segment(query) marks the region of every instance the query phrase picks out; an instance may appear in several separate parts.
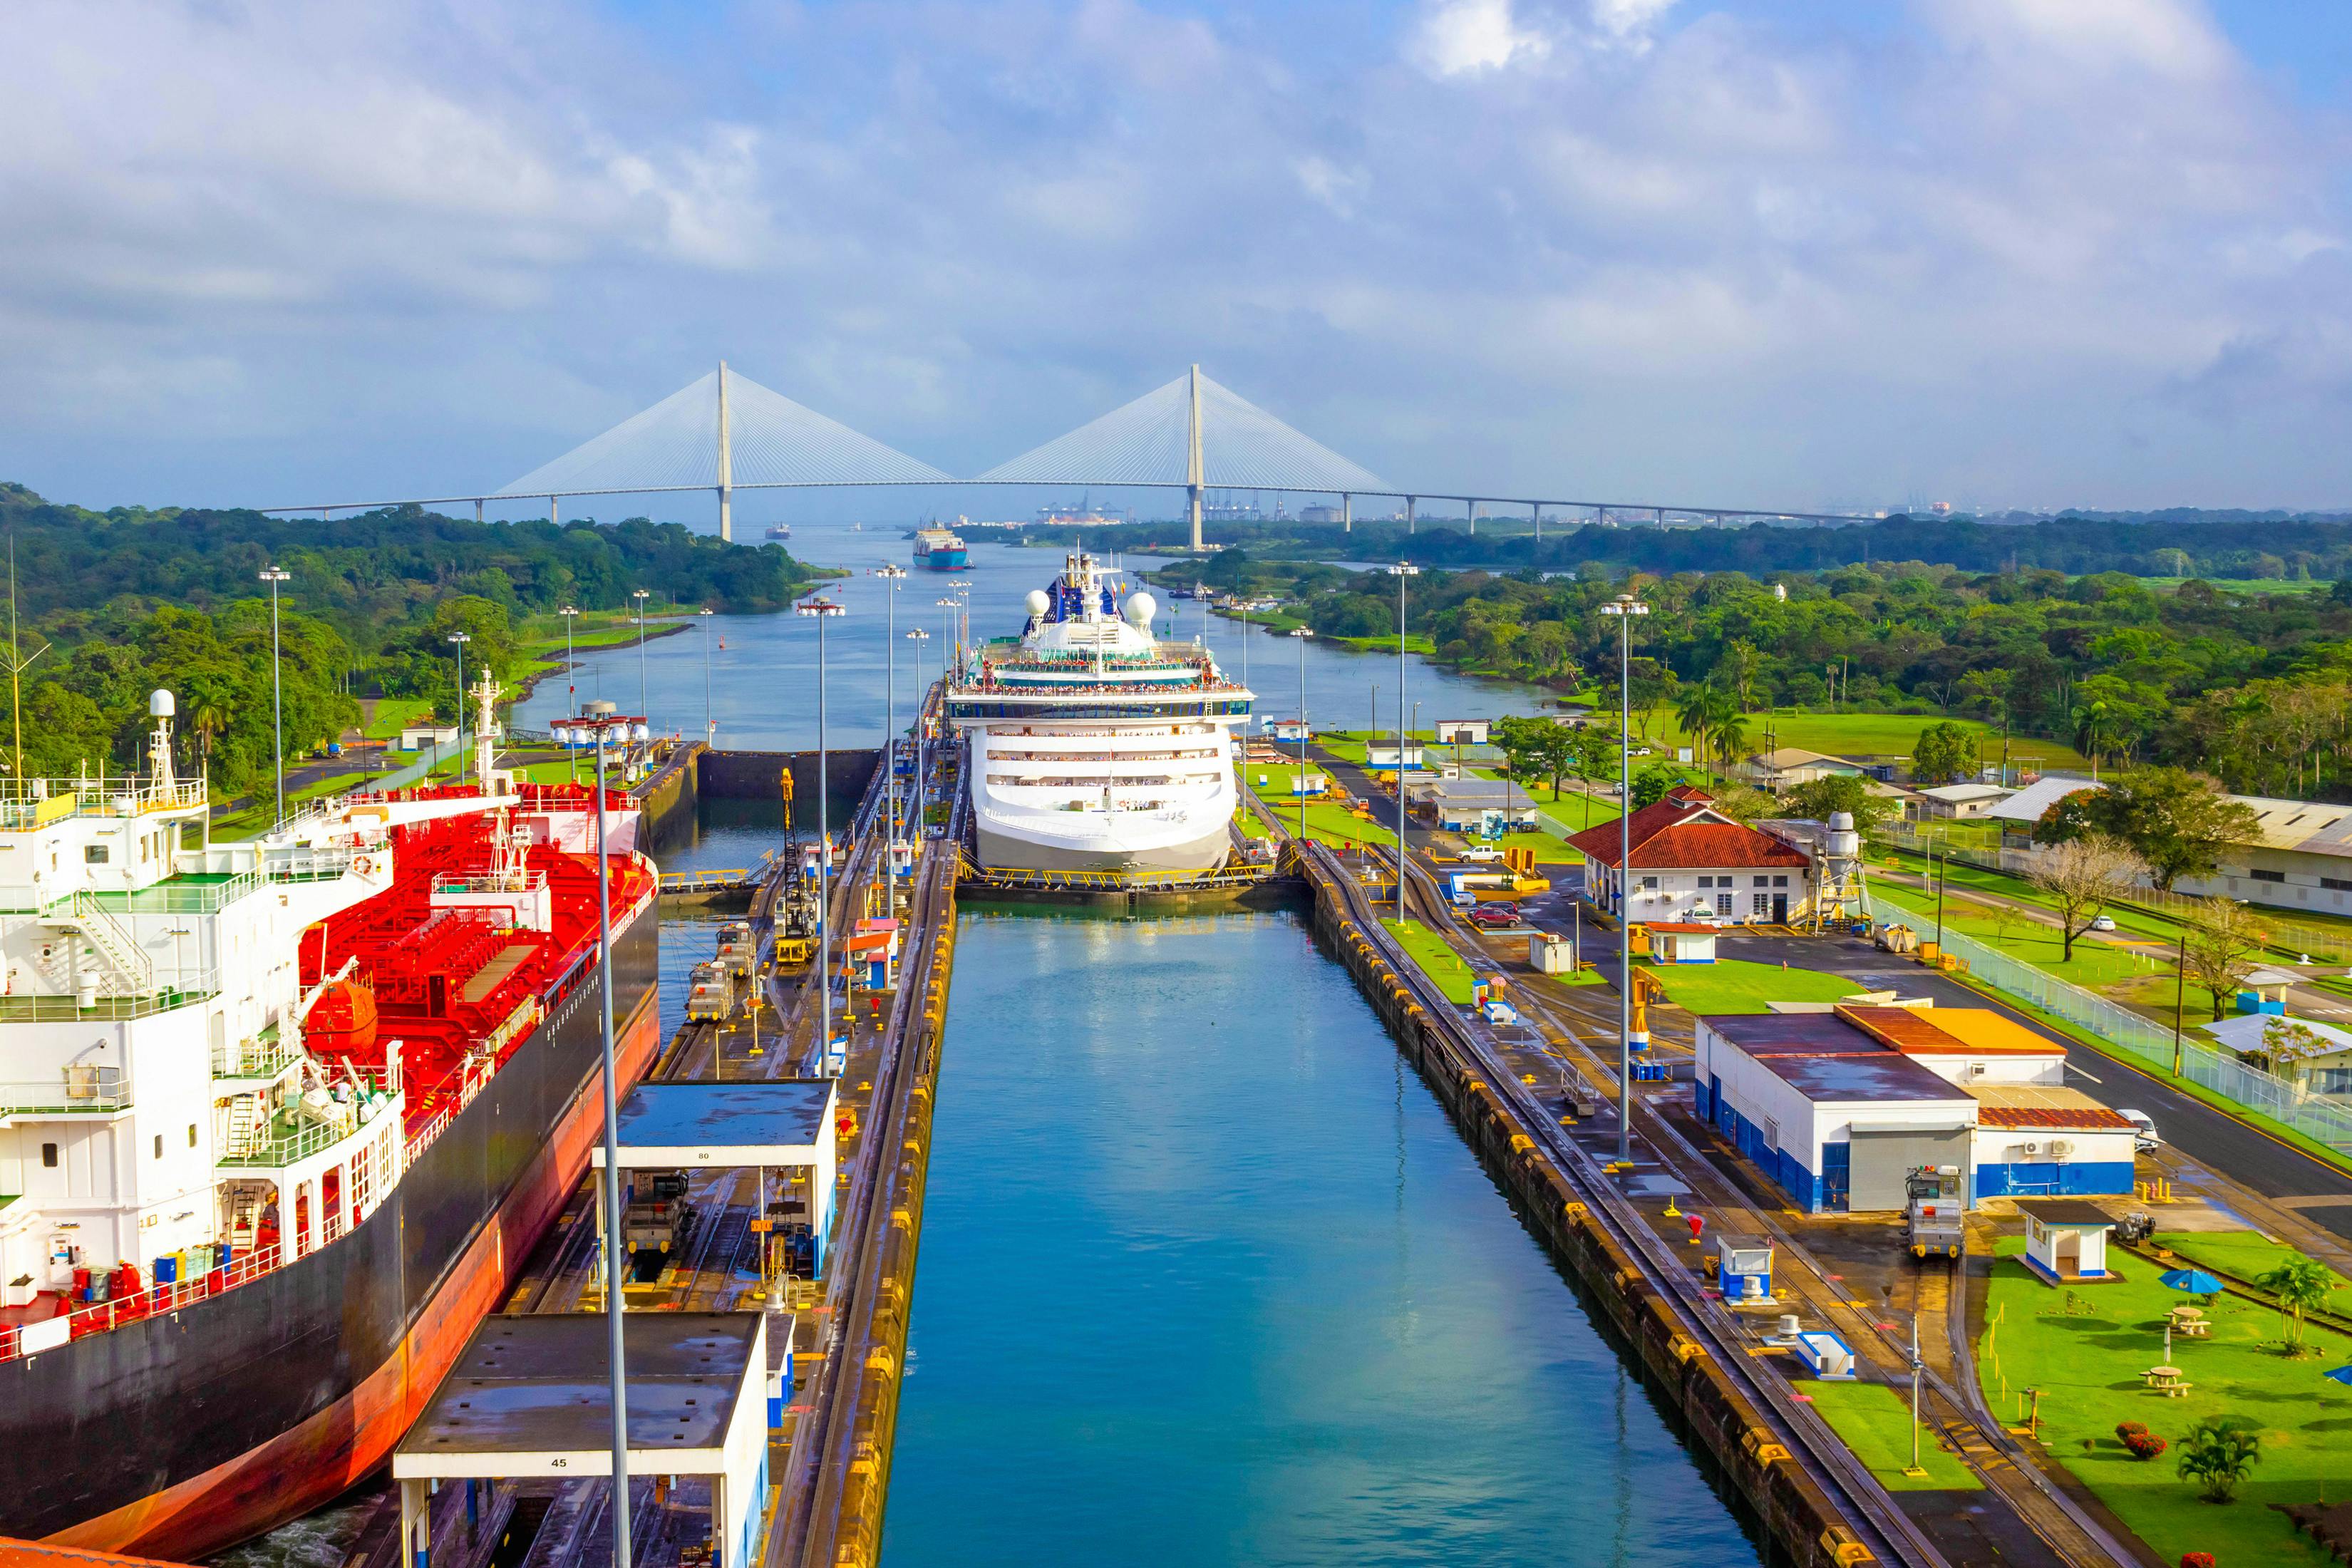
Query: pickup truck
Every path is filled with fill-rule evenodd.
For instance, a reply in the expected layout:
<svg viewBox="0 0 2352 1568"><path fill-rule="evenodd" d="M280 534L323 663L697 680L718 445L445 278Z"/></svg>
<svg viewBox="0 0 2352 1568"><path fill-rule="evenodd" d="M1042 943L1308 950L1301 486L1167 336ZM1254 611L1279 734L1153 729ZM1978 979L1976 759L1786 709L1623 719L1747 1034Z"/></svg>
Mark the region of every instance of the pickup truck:
<svg viewBox="0 0 2352 1568"><path fill-rule="evenodd" d="M1487 846L1474 846L1464 848L1456 858L1463 862L1481 864L1490 864L1502 861L1505 858L1501 849Z"/></svg>

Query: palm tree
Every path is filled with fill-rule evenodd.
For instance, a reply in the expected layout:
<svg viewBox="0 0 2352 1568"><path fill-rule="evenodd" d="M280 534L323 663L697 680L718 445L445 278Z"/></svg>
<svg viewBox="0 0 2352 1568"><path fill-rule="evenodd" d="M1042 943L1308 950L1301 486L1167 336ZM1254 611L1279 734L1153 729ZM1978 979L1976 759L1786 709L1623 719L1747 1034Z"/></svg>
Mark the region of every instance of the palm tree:
<svg viewBox="0 0 2352 1568"><path fill-rule="evenodd" d="M2292 1357L2305 1354L2304 1331L2306 1311L2326 1309L2329 1294L2339 1283L2326 1268L2311 1258L2298 1256L2291 1258L2256 1278L2254 1283L2270 1293L2290 1314L2290 1326L2284 1343L2285 1352Z"/></svg>
<svg viewBox="0 0 2352 1568"><path fill-rule="evenodd" d="M1696 749L1699 762L1703 768L1707 766L1708 749L1707 742L1720 694L1709 682L1683 687L1674 697L1674 710L1677 727Z"/></svg>
<svg viewBox="0 0 2352 1568"><path fill-rule="evenodd" d="M2176 1468L2182 1479L2200 1481L2205 1500L2226 1504L2260 1458L2260 1437L2252 1424L2240 1417L2224 1417L2200 1422L2180 1442Z"/></svg>
<svg viewBox="0 0 2352 1568"><path fill-rule="evenodd" d="M1727 769L1730 760L1743 750L1748 740L1748 716L1735 709L1714 718L1712 724L1711 738L1717 756L1725 761Z"/></svg>
<svg viewBox="0 0 2352 1568"><path fill-rule="evenodd" d="M202 756L208 762L214 741L227 727L228 718L226 711L218 700L209 696L202 696L193 704L188 721L190 728L196 736Z"/></svg>

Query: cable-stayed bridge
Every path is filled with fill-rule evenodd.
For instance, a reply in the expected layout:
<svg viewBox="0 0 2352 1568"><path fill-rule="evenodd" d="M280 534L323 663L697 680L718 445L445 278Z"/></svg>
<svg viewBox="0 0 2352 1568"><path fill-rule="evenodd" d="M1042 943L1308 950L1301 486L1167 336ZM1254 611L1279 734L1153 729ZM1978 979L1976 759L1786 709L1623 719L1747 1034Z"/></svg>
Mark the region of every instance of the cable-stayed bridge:
<svg viewBox="0 0 2352 1568"><path fill-rule="evenodd" d="M1184 490L1193 550L1202 548L1203 494L1213 489L1333 495L1340 522L1351 529L1356 497L1400 499L1410 531L1423 500L1460 500L1474 534L1481 506L1528 510L1540 542L1545 509L1587 511L1598 520L1683 517L1722 522L1741 520L1847 522L1870 520L1856 514L1403 489L1313 439L1191 366L1184 374L1051 441L969 479L958 478L841 424L729 369L723 361L716 370L620 424L508 484L477 494L267 508L269 513L335 512L393 505L474 505L478 519L490 500L546 500L551 521L566 498L708 491L719 500L720 537L730 539L736 491L798 489L977 485L1145 488Z"/></svg>

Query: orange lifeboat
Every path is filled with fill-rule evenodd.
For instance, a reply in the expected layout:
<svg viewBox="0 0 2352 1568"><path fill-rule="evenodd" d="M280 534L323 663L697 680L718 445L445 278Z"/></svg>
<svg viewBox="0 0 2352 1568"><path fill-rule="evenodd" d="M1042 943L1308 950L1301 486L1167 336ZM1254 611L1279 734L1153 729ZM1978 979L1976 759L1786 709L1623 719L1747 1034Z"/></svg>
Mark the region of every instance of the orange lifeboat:
<svg viewBox="0 0 2352 1568"><path fill-rule="evenodd" d="M326 984L305 1017L304 1033L309 1048L315 1054L371 1058L374 1053L379 1016L373 989L354 978L333 980Z"/></svg>

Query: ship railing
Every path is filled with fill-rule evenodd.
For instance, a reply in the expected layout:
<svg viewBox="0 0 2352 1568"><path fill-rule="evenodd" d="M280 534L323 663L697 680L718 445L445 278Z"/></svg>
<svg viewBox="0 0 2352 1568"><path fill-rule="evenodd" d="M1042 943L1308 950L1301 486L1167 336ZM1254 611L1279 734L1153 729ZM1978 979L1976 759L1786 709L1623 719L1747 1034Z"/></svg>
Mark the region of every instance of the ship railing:
<svg viewBox="0 0 2352 1568"><path fill-rule="evenodd" d="M234 1258L227 1265L179 1280L152 1285L135 1293L80 1306L46 1321L0 1327L0 1362L59 1347L70 1341L162 1314L181 1310L206 1299L225 1293L275 1269L282 1260L282 1244L274 1243Z"/></svg>
<svg viewBox="0 0 2352 1568"><path fill-rule="evenodd" d="M131 1105L132 1083L120 1068L70 1064L52 1078L20 1080L0 1080L0 1113L21 1115L118 1111Z"/></svg>
<svg viewBox="0 0 2352 1568"><path fill-rule="evenodd" d="M0 779L0 829L26 831L71 816L136 816L158 811L200 807L207 804L207 790L202 778L159 786L133 775L115 778Z"/></svg>
<svg viewBox="0 0 2352 1568"><path fill-rule="evenodd" d="M323 1151L360 1131L362 1124L357 1121L346 1124L340 1121L311 1123L258 1139L244 1148L222 1152L216 1163L223 1168L283 1168Z"/></svg>
<svg viewBox="0 0 2352 1568"><path fill-rule="evenodd" d="M431 891L434 895L527 892L545 885L547 879L544 871L527 870L518 874L488 873L477 875L437 873L432 879Z"/></svg>
<svg viewBox="0 0 2352 1568"><path fill-rule="evenodd" d="M89 1023L130 1021L176 1009L216 995L219 991L217 970L191 971L138 994L100 994L85 1006L75 994L19 994L0 995L0 1023L79 1022Z"/></svg>
<svg viewBox="0 0 2352 1568"><path fill-rule="evenodd" d="M213 1048L210 1069L215 1079L273 1079L291 1066L301 1053L289 1042L275 1037L248 1038Z"/></svg>

